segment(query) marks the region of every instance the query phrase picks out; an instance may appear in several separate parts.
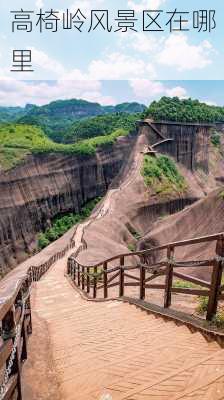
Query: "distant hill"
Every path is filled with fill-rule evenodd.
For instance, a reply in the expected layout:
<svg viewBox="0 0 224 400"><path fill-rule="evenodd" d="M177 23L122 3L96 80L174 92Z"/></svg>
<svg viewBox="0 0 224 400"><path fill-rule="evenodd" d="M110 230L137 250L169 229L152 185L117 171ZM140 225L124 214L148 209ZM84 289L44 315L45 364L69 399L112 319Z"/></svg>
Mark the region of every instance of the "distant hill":
<svg viewBox="0 0 224 400"><path fill-rule="evenodd" d="M26 109L21 107L0 107L0 122L3 123L7 123L16 121L19 118L23 117L26 113Z"/></svg>
<svg viewBox="0 0 224 400"><path fill-rule="evenodd" d="M64 137L64 143L74 143L80 140L92 138L98 136L103 136L111 134L114 131L118 129L124 129L130 132L135 131L136 127L136 121L140 118L141 114L140 113L130 114L126 112L119 112L116 113L106 114L88 118L77 121L74 122L69 129L68 132Z"/></svg>
<svg viewBox="0 0 224 400"><path fill-rule="evenodd" d="M51 103L40 107L31 105L27 106L22 116L17 119L17 122L32 125L40 126L49 137L55 141L60 142L64 141L64 137L70 129L73 123L90 117L115 113L127 113L125 114L141 113L146 110L145 106L136 102L130 103L124 103L114 106L102 106L98 103L94 103L83 100L73 99L69 100L60 100L52 102Z"/></svg>
<svg viewBox="0 0 224 400"><path fill-rule="evenodd" d="M188 122L206 122L211 123L224 121L224 107L209 105L198 100L194 100L190 98L181 100L177 97L170 98L168 97L163 97L157 101L153 101L144 113L144 116L152 118L156 121L163 120L169 121Z"/></svg>

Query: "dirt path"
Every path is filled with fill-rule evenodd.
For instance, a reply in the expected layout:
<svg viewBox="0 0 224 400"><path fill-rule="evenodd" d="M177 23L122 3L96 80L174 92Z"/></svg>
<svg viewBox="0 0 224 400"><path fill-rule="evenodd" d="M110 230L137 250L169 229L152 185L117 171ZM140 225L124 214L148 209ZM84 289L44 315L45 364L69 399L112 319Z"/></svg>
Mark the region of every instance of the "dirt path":
<svg viewBox="0 0 224 400"><path fill-rule="evenodd" d="M30 345L30 355L24 369L25 393L25 400L175 400L179 399L210 400L224 400L224 353L215 342L207 343L199 333L192 334L185 326L178 327L172 322L165 322L122 302L112 301L103 303L87 302L74 290L64 275L68 254L63 259L57 262L33 289L33 324L34 332ZM115 197L120 195L120 189L112 189L108 193L102 205L89 220L78 226L75 236L76 249L71 250L71 254L80 246L85 228L96 219L103 218L113 207ZM141 161L140 153L134 160L125 180L120 184L123 189L136 178Z"/></svg>
<svg viewBox="0 0 224 400"><path fill-rule="evenodd" d="M32 363L33 352L31 352L29 362L33 369L33 379L29 383L29 394L26 400L40 399L47 400L120 400L124 399L135 400L149 399L166 400L183 398L206 399L218 400L224 397L224 351L220 349L216 343L207 343L199 333L193 334L184 326L178 327L172 322L165 323L162 319L156 319L151 315L144 313L132 306L119 302L94 303L82 300L80 296L70 285L64 275L66 257L57 263L41 281L37 283L34 292L33 311L35 315L34 322L34 332L44 328L35 344L37 354L41 357L36 362ZM40 356L46 351L47 359ZM35 390L33 394L31 388Z"/></svg>

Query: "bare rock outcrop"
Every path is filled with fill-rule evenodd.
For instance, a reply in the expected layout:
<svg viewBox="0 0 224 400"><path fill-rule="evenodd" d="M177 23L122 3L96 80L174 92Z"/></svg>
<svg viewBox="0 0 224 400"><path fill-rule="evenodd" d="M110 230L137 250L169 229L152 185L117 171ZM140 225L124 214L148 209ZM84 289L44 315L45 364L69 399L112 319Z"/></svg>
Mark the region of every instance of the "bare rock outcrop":
<svg viewBox="0 0 224 400"><path fill-rule="evenodd" d="M21 164L9 171L0 173L0 266L3 274L24 260L36 249L36 237L37 233L49 226L52 219L57 215L69 212L79 212L82 205L95 197L104 195L113 178L117 175L123 164L128 157L136 137L130 136L119 138L115 145L97 151L96 155L86 157L55 154L30 156Z"/></svg>

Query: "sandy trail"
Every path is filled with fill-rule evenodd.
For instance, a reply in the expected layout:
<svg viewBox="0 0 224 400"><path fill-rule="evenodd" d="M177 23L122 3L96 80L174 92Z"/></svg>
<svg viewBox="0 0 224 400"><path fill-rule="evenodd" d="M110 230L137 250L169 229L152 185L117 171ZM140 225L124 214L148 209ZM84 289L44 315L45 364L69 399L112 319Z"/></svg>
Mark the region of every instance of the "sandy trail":
<svg viewBox="0 0 224 400"><path fill-rule="evenodd" d="M40 282L36 283L33 289L32 299L34 332L30 344L30 354L24 370L25 390L25 400L153 400L172 400L193 398L197 400L207 399L222 400L224 391L224 352L215 342L207 343L199 333L192 335L186 327L178 327L172 322L165 323L162 319L156 319L151 315L144 313L132 306L119 302L96 303L83 300L70 284L64 275L68 256L77 250L82 243L84 231L94 221L99 221L114 210L116 199L138 176L143 154L137 151L121 183L120 188L109 190L104 200L88 221L81 224L77 227L75 235L75 248L53 266Z"/></svg>

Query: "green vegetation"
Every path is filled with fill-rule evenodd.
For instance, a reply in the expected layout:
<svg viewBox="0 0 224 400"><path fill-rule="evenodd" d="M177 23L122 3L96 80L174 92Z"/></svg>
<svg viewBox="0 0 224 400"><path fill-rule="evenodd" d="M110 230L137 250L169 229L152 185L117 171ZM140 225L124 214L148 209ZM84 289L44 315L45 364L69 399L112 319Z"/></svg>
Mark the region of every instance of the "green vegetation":
<svg viewBox="0 0 224 400"><path fill-rule="evenodd" d="M109 146L115 143L118 137L128 135L129 131L122 129L116 130L109 135L96 137L91 139L87 139L70 145L55 143L45 135L41 128L27 125L11 124L2 124L0 127L0 158L1 166L6 169L10 168L20 161L29 153L37 154L46 153L54 153L71 154L85 156L95 154L97 148L100 147Z"/></svg>
<svg viewBox="0 0 224 400"><path fill-rule="evenodd" d="M139 117L139 114L117 113L119 114L115 114L103 115L86 119L85 120L77 121L72 125L68 132L64 137L64 142L68 143L72 143L77 141L81 139L85 139L92 138L98 136L104 136L110 134L118 129L123 129L129 131L135 131L135 125L136 121Z"/></svg>
<svg viewBox="0 0 224 400"><path fill-rule="evenodd" d="M176 166L174 161L170 158L166 156L162 155L157 157L147 155L144 157L144 161L142 169L142 175L144 179L145 184L158 194L167 194L171 193L175 191L180 193L184 191L187 187L183 176L179 172Z"/></svg>
<svg viewBox="0 0 224 400"><path fill-rule="evenodd" d="M221 144L221 138L219 133L217 132L213 132L211 136L211 142L215 147L219 148Z"/></svg>
<svg viewBox="0 0 224 400"><path fill-rule="evenodd" d="M220 196L223 200L224 198L224 191L222 190L220 194Z"/></svg>
<svg viewBox="0 0 224 400"><path fill-rule="evenodd" d="M128 224L127 227L129 231L136 240L140 240L142 236L132 225Z"/></svg>
<svg viewBox="0 0 224 400"><path fill-rule="evenodd" d="M201 287L197 285L187 281L181 280L175 280L173 283L173 287L176 288L199 288Z"/></svg>
<svg viewBox="0 0 224 400"><path fill-rule="evenodd" d="M224 122L224 108L222 107L212 106L202 103L197 100L187 99L181 100L177 97L171 98L167 97L163 97L158 101L152 102L148 109L144 112L144 116L152 118L156 121L161 120L175 121L182 122L206 122L210 123L217 122Z"/></svg>
<svg viewBox="0 0 224 400"><path fill-rule="evenodd" d="M3 170L7 170L14 167L15 166L23 160L29 153L29 151L22 149L4 148L0 146L0 169L3 168Z"/></svg>
<svg viewBox="0 0 224 400"><path fill-rule="evenodd" d="M216 325L214 326L220 329L224 329L224 312L223 310L218 312L216 312L218 313L214 316L212 320L211 325Z"/></svg>
<svg viewBox="0 0 224 400"><path fill-rule="evenodd" d="M77 121L81 121L94 116L116 113L127 113L125 114L139 113L143 112L146 108L144 105L136 103L125 103L115 106L102 106L97 103L92 103L84 100L74 99L69 100L61 100L55 101L41 107L33 106L26 107L26 113L20 118L17 121L22 124L33 125L41 127L47 136L58 143L66 142L64 138L67 134L71 134L69 141L76 139L76 133L73 135L72 125ZM98 131L95 136L98 136L105 133ZM84 138L83 134L81 132L80 138ZM115 130L123 126L116 126ZM93 135L85 136L86 138L94 136Z"/></svg>
<svg viewBox="0 0 224 400"><path fill-rule="evenodd" d="M76 224L81 222L90 216L91 213L97 204L102 198L96 198L96 199L89 201L81 210L79 214L69 213L71 214L56 218L52 223L52 227L48 229L44 232L41 232L38 236L38 249L42 249L49 245L50 243L55 241L67 232L70 228Z"/></svg>
<svg viewBox="0 0 224 400"><path fill-rule="evenodd" d="M130 252L135 252L136 251L136 247L133 243L129 243L128 246L127 246Z"/></svg>
<svg viewBox="0 0 224 400"><path fill-rule="evenodd" d="M26 111L26 109L21 107L0 107L0 123L9 123L14 122L19 118L23 117L25 115Z"/></svg>
<svg viewBox="0 0 224 400"><path fill-rule="evenodd" d="M207 312L209 299L207 296L199 296L198 299L198 305L196 309L197 312L202 315L206 312Z"/></svg>

